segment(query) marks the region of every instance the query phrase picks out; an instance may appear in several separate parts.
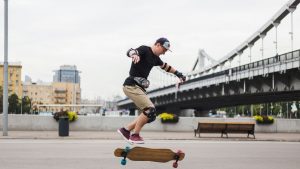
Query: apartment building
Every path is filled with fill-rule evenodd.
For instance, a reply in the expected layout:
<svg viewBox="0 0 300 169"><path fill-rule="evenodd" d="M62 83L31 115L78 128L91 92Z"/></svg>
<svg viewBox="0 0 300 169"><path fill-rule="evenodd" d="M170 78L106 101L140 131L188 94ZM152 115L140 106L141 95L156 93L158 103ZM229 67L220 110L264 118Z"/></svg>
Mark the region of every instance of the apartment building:
<svg viewBox="0 0 300 169"><path fill-rule="evenodd" d="M71 106L80 104L81 100L80 75L79 77L80 72L75 65L62 65L59 70L54 71L55 73L53 77L53 83L44 83L42 82L32 83L31 78L25 75L24 92L24 96L27 96L32 99L33 109L37 109L37 111L49 111L56 112L62 109L67 109L77 111L78 107L77 108Z"/></svg>
<svg viewBox="0 0 300 169"><path fill-rule="evenodd" d="M14 63L9 63L8 68L8 94L10 95L14 93L18 95L19 98L23 97L22 96L22 90L23 92L21 77L22 67L21 63L16 62ZM4 68L3 63L0 63L0 85L3 89L4 81Z"/></svg>
<svg viewBox="0 0 300 169"><path fill-rule="evenodd" d="M79 84L73 83L58 82L48 83L33 83L25 82L23 88L23 92L24 96L28 96L32 101L32 106L34 110L39 111L47 111L56 112L67 108L64 108L64 105L71 105L80 104L81 100L81 89ZM70 107L68 108L75 111L79 108L75 109Z"/></svg>
<svg viewBox="0 0 300 169"><path fill-rule="evenodd" d="M81 89L79 84L77 83L72 83L58 82L54 82L52 83L53 91L53 98L54 104L80 104L81 98Z"/></svg>
<svg viewBox="0 0 300 169"><path fill-rule="evenodd" d="M31 83L25 82L23 85L23 94L24 96L28 96L32 101L32 104L52 104L54 100L52 96L53 88L51 84L52 83L39 83L41 82L35 83Z"/></svg>

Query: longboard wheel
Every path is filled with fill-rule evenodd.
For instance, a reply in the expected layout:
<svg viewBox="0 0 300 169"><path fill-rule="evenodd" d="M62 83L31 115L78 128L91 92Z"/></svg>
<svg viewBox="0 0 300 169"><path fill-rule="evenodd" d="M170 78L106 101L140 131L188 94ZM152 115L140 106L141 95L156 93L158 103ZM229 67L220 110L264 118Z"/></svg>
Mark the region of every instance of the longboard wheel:
<svg viewBox="0 0 300 169"><path fill-rule="evenodd" d="M127 152L129 152L130 148L129 146L126 146L124 151Z"/></svg>
<svg viewBox="0 0 300 169"><path fill-rule="evenodd" d="M126 159L122 159L121 161L121 165L126 165L126 161L127 163Z"/></svg>
<svg viewBox="0 0 300 169"><path fill-rule="evenodd" d="M174 168L177 168L178 167L178 163L176 162L174 162L173 165Z"/></svg>

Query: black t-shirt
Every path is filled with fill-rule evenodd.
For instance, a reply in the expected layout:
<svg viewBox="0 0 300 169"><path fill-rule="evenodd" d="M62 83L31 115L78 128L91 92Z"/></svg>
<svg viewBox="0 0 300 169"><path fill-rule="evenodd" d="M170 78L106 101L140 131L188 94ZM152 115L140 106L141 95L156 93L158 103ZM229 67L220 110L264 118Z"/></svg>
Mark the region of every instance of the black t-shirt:
<svg viewBox="0 0 300 169"><path fill-rule="evenodd" d="M132 62L129 74L129 76L136 77L142 77L147 79L150 72L153 66L159 66L163 65L163 61L157 56L154 54L151 48L152 47L145 46L141 46L136 49L138 52L140 57L140 61L139 62L135 64ZM135 85L135 81L131 78L127 77L123 85Z"/></svg>

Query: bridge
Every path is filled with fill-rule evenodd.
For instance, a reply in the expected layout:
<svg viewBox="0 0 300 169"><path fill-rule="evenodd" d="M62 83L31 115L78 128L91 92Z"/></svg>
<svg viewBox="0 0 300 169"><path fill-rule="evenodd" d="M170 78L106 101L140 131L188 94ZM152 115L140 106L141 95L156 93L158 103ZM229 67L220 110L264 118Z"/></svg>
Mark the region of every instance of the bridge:
<svg viewBox="0 0 300 169"><path fill-rule="evenodd" d="M165 73L158 68L153 70L164 76L159 78L156 73L149 78L151 82L154 81L153 87L148 91L148 95L155 105L158 111L165 111L178 112L183 109L195 109L199 113L214 109L233 106L275 102L282 101L294 101L299 100L300 92L300 49L294 49L296 45L300 45L294 41L294 16L296 10L300 0L290 0L269 20L251 36L222 58L216 61L211 57L202 49L200 51L192 70L184 73L188 76L188 81L178 86L176 83L175 76ZM290 25L285 25L285 27L289 27L290 31L286 36L290 37L288 51L282 53L278 53L280 47L278 44L278 26L287 19L290 15ZM274 55L265 56L265 45L264 40L270 35L273 30L275 31L274 50ZM118 102L118 106L122 108L134 110L135 106L131 100L127 98ZM252 52L254 48L259 48L259 56L254 56ZM204 63L207 60L211 62L206 67ZM254 61L255 57L260 59ZM163 82L159 85L155 85L160 82Z"/></svg>

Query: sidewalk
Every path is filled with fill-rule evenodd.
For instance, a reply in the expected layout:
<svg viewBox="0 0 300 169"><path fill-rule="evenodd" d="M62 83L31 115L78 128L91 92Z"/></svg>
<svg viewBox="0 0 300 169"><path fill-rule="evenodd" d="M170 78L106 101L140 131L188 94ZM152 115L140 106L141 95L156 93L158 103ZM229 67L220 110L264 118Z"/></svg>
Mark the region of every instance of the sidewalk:
<svg viewBox="0 0 300 169"><path fill-rule="evenodd" d="M201 134L201 138L195 137L193 132L150 132L146 131L141 133L145 140L197 140L201 141L202 140L225 141L275 141L296 142L300 142L300 133L255 133L256 139L253 139L250 135L250 138L247 138L247 134L228 134L228 138L221 138L220 135L222 134ZM58 131L8 131L8 136L3 136L3 131L0 136L0 139L86 139L114 140L118 140L122 139L120 135L116 132L112 131L70 131L68 137L58 137Z"/></svg>

